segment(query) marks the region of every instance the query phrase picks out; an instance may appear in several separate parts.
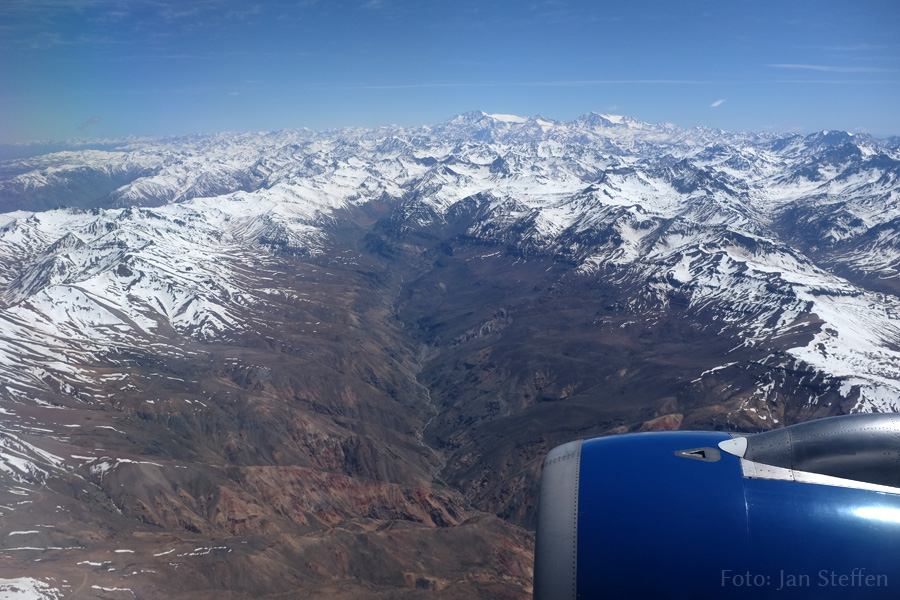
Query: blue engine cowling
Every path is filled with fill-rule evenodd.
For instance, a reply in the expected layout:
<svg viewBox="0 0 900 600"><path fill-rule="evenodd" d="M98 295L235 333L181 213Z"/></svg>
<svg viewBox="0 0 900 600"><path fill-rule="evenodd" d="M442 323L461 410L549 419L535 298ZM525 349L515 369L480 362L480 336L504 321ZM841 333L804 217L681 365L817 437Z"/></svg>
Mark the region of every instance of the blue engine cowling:
<svg viewBox="0 0 900 600"><path fill-rule="evenodd" d="M543 600L611 598L698 599L749 598L900 598L900 414L835 417L752 435L700 432L639 433L571 442L551 450L544 463L539 504L535 562L534 599Z"/></svg>

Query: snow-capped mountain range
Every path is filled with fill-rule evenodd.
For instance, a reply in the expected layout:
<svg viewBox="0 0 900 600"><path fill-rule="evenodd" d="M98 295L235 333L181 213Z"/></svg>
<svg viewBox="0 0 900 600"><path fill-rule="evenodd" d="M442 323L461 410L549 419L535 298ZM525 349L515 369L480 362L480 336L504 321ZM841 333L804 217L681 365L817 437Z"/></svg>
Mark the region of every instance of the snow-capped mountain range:
<svg viewBox="0 0 900 600"><path fill-rule="evenodd" d="M900 154L887 143L865 136L830 131L803 137L747 134L642 123L628 117L591 113L571 122L473 112L432 127L204 136L132 143L115 151L63 152L5 164L0 196L14 210L0 217L0 285L4 287L2 366L8 390L40 390L48 379L77 379L85 358L146 337L164 325L194 337L227 336L241 327L237 313L262 301L260 275L241 267L266 259L273 248L311 255L327 251L330 228L341 211L390 198L406 227L426 227L476 198L479 214L466 233L473 238L560 257L586 278L608 265L625 266L648 283L644 294L662 304L672 288L686 293L693 304L718 304L727 322L729 310L756 313L745 325L748 342L780 333L803 316L823 321L819 334L788 352L859 391L858 410L887 409L900 399L900 326L895 284L900 266ZM34 212L26 210L34 196L77 208ZM91 185L106 195L78 193ZM887 286L859 284L868 277Z"/></svg>
<svg viewBox="0 0 900 600"><path fill-rule="evenodd" d="M382 310L417 352L374 344L402 374L418 365L406 389L349 362L335 368L394 398L426 398L407 423L384 425L403 437L416 478L429 471L481 509L527 524L537 454L522 460L523 447L542 448L551 441L512 424L553 400L557 431L584 432L584 406L599 414L608 389L627 395L593 430L600 432L685 424L766 429L790 420L843 412L900 410L900 142L838 132L801 135L740 133L643 123L629 117L591 113L570 122L473 111L431 127L291 131L129 140L112 149L67 151L0 163L0 434L0 471L22 486L43 485L59 473L103 481L98 465L110 456L78 450L65 411L109 409L162 423L158 380L183 377L171 364L195 361L211 348L242 349L233 365L208 377L218 383L240 363L254 375L246 390L277 388L278 368L260 361L304 353L313 360L352 329L355 346L369 348L359 326L362 280L390 300ZM579 353L556 349L553 328L569 319L585 337L581 351L635 356L615 367L577 367ZM361 402L348 388L333 393L293 391L312 415L345 415ZM467 430L503 431L518 444L503 468L507 489L488 478L493 445ZM667 379L659 398L627 378L642 368ZM712 350L704 356L678 356L684 340ZM242 438L204 425L217 442ZM193 409L226 401L211 394ZM134 462L145 451L131 450L120 459ZM536 313L557 321L531 322ZM544 301L558 310L534 309ZM516 346L504 351L504 335Z"/></svg>

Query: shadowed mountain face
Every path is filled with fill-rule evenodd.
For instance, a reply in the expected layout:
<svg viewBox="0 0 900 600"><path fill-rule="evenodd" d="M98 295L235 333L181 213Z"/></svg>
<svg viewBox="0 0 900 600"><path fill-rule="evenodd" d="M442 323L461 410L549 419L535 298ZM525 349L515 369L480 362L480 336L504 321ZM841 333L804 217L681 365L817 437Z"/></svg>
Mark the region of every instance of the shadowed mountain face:
<svg viewBox="0 0 900 600"><path fill-rule="evenodd" d="M587 436L668 429L760 430L845 412L897 409L900 390L900 300L897 296L898 150L863 135L767 137L678 128L595 114L565 124L539 118L510 121L472 112L431 128L278 133L137 142L107 151L67 152L2 163L0 198L10 212L0 216L0 513L0 580L18 578L39 597L194 598L530 597L535 494L544 453L560 443Z"/></svg>

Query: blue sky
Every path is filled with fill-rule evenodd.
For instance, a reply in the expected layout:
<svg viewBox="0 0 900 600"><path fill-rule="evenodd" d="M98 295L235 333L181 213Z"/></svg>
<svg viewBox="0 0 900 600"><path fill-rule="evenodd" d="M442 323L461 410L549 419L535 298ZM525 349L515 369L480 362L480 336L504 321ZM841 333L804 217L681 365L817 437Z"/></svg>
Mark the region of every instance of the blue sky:
<svg viewBox="0 0 900 600"><path fill-rule="evenodd" d="M0 5L0 142L181 134L203 132L432 124L472 109L569 120L590 111L626 114L648 122L670 121L685 127L705 125L732 130L811 131L834 128L889 136L900 134L900 6L895 0L662 1L508 0L292 0L263 2L224 0L1 0Z"/></svg>

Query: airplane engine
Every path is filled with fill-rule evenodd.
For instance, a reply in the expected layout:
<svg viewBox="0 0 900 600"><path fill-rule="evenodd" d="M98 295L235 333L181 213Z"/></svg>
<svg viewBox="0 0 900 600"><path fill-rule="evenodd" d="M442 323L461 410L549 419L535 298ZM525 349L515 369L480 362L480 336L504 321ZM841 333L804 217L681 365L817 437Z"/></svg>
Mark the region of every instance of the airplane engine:
<svg viewBox="0 0 900 600"><path fill-rule="evenodd" d="M552 450L545 459L538 508L534 593L535 600L642 598L662 599L803 598L900 598L900 414L864 414L823 419L757 434L709 432L665 432L629 434L570 442Z"/></svg>

